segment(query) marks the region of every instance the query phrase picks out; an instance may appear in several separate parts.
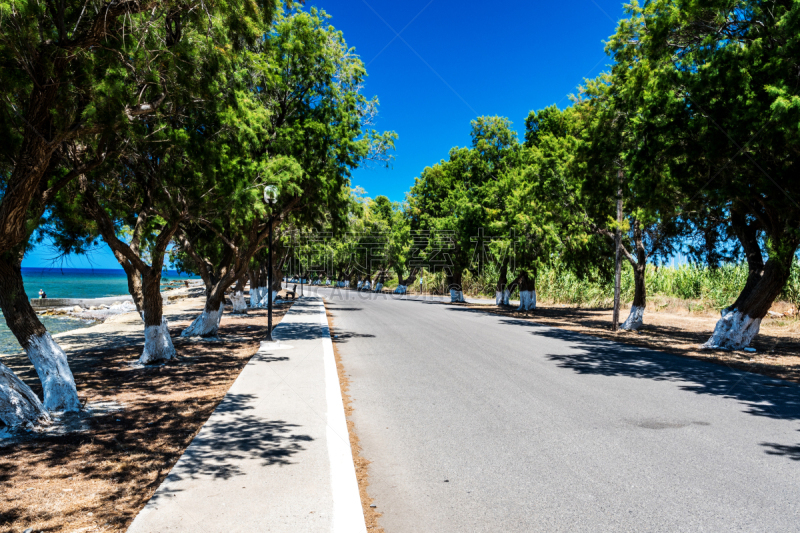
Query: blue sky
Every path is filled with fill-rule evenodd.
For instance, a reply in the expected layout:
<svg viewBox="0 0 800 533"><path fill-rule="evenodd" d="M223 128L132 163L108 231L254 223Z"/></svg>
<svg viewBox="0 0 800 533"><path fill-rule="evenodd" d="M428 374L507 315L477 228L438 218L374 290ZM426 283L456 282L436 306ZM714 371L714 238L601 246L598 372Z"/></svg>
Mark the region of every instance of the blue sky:
<svg viewBox="0 0 800 533"><path fill-rule="evenodd" d="M615 0L573 0L569 2L514 1L498 3L446 0L308 0L307 5L315 5L332 15L331 23L343 33L367 66L366 94L378 96L382 104L377 129L396 131L399 135L395 159L390 170L379 168L359 170L354 174L354 184L362 186L372 197L382 194L401 202L421 170L447 157L450 147L469 143L470 120L482 115L500 115L510 118L518 132L524 132L524 120L530 111L554 104L564 107L583 79L596 76L610 64L602 43L615 31L617 21L624 16L622 2Z"/></svg>
<svg viewBox="0 0 800 533"><path fill-rule="evenodd" d="M382 103L376 129L397 131L399 137L390 170L379 166L356 170L352 184L362 186L371 197L382 194L401 202L421 170L447 156L449 148L469 143L470 120L482 115L507 116L521 134L527 113L556 103L561 108L569 104L568 97L584 79L596 76L610 64L602 43L615 31L616 22L624 16L622 2L615 0L573 0L569 2L516 1L491 3L472 0L307 0L306 5L319 7L332 16L331 24L344 33L345 39L367 65L366 96L377 95ZM63 267L120 268L109 249L104 245L90 257L70 257ZM52 252L42 247L26 255L23 267L52 266Z"/></svg>

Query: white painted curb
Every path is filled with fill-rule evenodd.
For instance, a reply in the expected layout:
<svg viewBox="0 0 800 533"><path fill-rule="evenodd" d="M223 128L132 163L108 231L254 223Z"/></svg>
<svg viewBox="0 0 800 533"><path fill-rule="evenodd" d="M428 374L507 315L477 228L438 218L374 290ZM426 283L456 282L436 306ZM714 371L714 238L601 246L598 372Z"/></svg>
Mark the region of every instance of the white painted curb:
<svg viewBox="0 0 800 533"><path fill-rule="evenodd" d="M321 310L321 321L323 328L323 351L325 374L327 409L327 442L331 471L331 481L333 501L333 516L331 533L367 533L352 454L337 368L324 303L320 302Z"/></svg>

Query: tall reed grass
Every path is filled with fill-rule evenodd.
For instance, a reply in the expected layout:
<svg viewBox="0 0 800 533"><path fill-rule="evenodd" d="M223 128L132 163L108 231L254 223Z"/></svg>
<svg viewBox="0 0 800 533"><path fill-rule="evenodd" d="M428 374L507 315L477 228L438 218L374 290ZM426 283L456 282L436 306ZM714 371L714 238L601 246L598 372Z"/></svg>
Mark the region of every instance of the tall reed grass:
<svg viewBox="0 0 800 533"><path fill-rule="evenodd" d="M719 310L731 304L744 286L747 275L746 264L727 264L715 269L696 264L685 264L677 268L649 265L646 274L648 297L661 296L694 302L697 307ZM589 275L581 279L570 271L556 265L540 269L537 284L537 297L541 301L585 307L605 307L613 304L613 281L603 281L599 275ZM494 298L496 282L498 275L495 265L489 265L481 274L466 273L463 282L464 292L469 295ZM800 307L800 262L796 261L792 270L791 277L779 299ZM447 290L443 273L439 272L434 274L425 272L424 277L424 290L431 293L446 294ZM634 282L633 271L629 264L625 264L623 270L621 292L623 302L632 302L634 294Z"/></svg>

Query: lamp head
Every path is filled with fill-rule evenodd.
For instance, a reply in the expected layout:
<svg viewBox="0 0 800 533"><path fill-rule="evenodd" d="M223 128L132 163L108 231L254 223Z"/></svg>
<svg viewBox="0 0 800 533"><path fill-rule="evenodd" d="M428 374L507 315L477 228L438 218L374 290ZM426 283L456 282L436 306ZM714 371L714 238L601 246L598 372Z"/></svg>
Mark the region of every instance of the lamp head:
<svg viewBox="0 0 800 533"><path fill-rule="evenodd" d="M267 185L264 189L264 200L268 205L272 205L277 201L278 193L278 188L273 185Z"/></svg>

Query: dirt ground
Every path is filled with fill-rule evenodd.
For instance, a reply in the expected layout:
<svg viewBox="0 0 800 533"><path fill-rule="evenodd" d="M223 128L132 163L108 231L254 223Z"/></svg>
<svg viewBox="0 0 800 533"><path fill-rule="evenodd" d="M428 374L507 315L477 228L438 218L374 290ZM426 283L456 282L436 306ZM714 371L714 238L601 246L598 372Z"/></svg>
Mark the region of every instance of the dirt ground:
<svg viewBox="0 0 800 533"><path fill-rule="evenodd" d="M266 334L267 310L249 310L246 315L223 315L218 341L183 341L178 335L202 309L202 299L192 298L164 307L179 359L164 366L138 368L131 365L141 353L143 336L140 331L138 341L130 332L115 336L113 322L82 330L61 342L67 349L81 401L96 409L94 415L73 422L84 429L69 434L26 437L0 446L0 533L20 533L29 528L34 532L123 532L152 495L221 400ZM37 392L41 392L34 372L24 356L3 357L3 362L15 369ZM278 324L290 305L285 304L274 309L273 324Z"/></svg>
<svg viewBox="0 0 800 533"><path fill-rule="evenodd" d="M541 303L535 311L525 312L488 305L466 304L468 308L526 320L629 344L653 349L668 353L704 360L734 368L800 383L800 320L796 317L765 318L751 346L756 349L756 353L699 350L699 346L707 341L714 329L718 316L709 312L695 313L669 306L669 311L652 311L649 305L645 314L644 325L638 332L611 331L612 309L588 309ZM620 310L620 321L626 319L630 308Z"/></svg>
<svg viewBox="0 0 800 533"><path fill-rule="evenodd" d="M383 515L373 506L374 499L368 495L369 476L368 466L371 462L362 456L360 442L355 430L355 424L351 419L353 411L351 398L349 394L350 382L339 353L338 342L335 337L335 327L332 316L326 308L330 333L333 341L333 348L336 361L349 433L351 447L366 526L368 533L384 533L384 529L379 524L379 518Z"/></svg>

